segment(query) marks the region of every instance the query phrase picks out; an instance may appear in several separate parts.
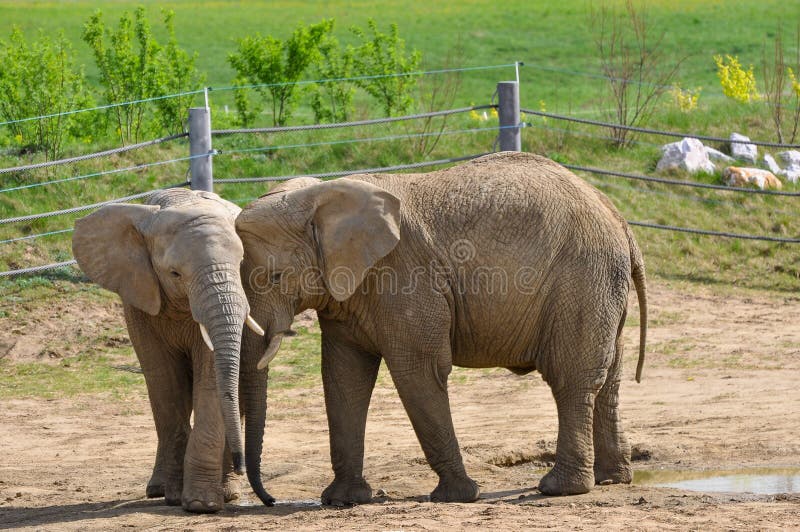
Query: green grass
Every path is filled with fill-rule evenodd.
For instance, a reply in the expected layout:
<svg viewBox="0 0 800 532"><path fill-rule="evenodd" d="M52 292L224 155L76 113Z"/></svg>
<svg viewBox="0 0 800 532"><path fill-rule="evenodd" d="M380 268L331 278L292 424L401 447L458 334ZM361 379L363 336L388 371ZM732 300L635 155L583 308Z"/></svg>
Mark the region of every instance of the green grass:
<svg viewBox="0 0 800 532"><path fill-rule="evenodd" d="M48 399L70 397L81 394L108 393L112 398L122 400L133 394L145 393L143 375L128 370L116 362L116 357L93 354L65 358L55 364L37 362L13 363L0 361L0 399L39 397Z"/></svg>
<svg viewBox="0 0 800 532"><path fill-rule="evenodd" d="M586 1L568 0L555 8L544 2L510 1L499 14L496 5L486 1L452 2L436 1L423 3L253 2L234 4L219 2L115 2L104 7L109 24L125 9L144 4L154 22L161 4L176 10L176 33L183 46L199 53L198 68L207 73L210 86L223 87L233 78L225 56L235 48L235 38L257 32L284 37L297 22L310 23L324 17L338 18L338 37L348 40L348 25L364 25L368 17L376 17L381 25L396 22L409 47L422 50L426 68L498 64L522 60L528 64L520 70L523 108L539 109L542 101L548 110L603 118L609 103L605 79L568 72L595 73L599 72ZM664 32L663 47L667 58L685 57L677 81L685 87L703 87L698 110L682 114L668 97L662 99L647 126L727 137L734 130L760 140L775 139L765 104L739 105L723 98L711 56L717 53L738 54L744 65L760 62L762 47L777 30L774 13L781 12L785 21L800 17L800 7L777 2L659 1L647 2L653 33ZM361 143L335 143L352 140L418 133L418 122L333 131L251 136L214 137L214 146L223 152L214 159L216 178L286 175L364 168L492 150L493 132L444 135L430 155L421 154L411 139ZM790 237L800 234L794 198L775 198L656 185L586 174L631 220L731 232ZM634 228L646 258L649 274L671 279L794 292L800 277L800 258L796 245L750 242ZM659 145L674 139L639 134L630 147L621 150L610 146L603 129L528 116L531 127L523 129L523 148L563 162L638 173L652 173L659 156ZM0 217L43 212L110 199L186 180L187 162L180 162L0 194ZM88 49L78 38L83 22L95 8L95 2L27 3L0 1L0 17L25 29L64 30L91 74L93 63ZM186 140L106 159L0 177L0 188L60 179L188 156ZM68 233L1 245L0 269L12 269L70 259L70 238ZM513 77L513 68L463 73L455 105L489 103L497 81ZM70 228L81 213L0 227L0 240ZM215 189L223 196L243 205L269 188L265 184L219 185ZM211 92L213 128L229 127L233 117L224 110L230 91ZM483 121L460 115L447 119L447 131L494 126L494 119ZM1 168L38 160L37 156L0 156ZM362 100L355 118L379 117L376 109ZM70 146L70 155L114 146L109 140L105 145ZM310 109L302 103L292 123L310 123ZM261 152L235 152L264 146L284 148ZM719 175L695 179L719 183ZM425 82L438 83L442 76L431 76ZM259 125L269 125L270 119L264 114ZM450 53L460 46L463 52L454 56Z"/></svg>

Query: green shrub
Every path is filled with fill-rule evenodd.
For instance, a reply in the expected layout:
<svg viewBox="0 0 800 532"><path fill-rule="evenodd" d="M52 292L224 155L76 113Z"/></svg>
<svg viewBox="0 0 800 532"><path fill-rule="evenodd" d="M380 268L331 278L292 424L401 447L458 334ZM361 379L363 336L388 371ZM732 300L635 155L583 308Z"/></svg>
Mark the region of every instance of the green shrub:
<svg viewBox="0 0 800 532"><path fill-rule="evenodd" d="M194 59L177 46L172 20L174 14L170 11L163 11L164 21L169 37L166 47L161 46L154 38L143 7L138 7L132 16L129 12L124 12L115 31L105 27L100 10L92 15L84 26L83 39L91 48L100 74L100 83L105 87L104 96L109 104L136 102L112 107L111 112L116 123L118 136L123 143L138 141L149 127L148 118L152 118L153 125L172 131L180 129L191 101L191 95L174 98L156 100L157 115L153 117L152 106L142 101L155 97L174 94L199 85L201 78L197 73L194 64Z"/></svg>
<svg viewBox="0 0 800 532"><path fill-rule="evenodd" d="M364 78L354 82L381 103L386 116L400 115L409 109L413 103L412 95L417 79L412 73L416 71L421 61L421 52L415 50L406 55L404 40L399 37L397 24L391 24L388 35L379 31L374 20L369 18L368 23L369 34L357 26L350 29L362 41L354 50L354 75Z"/></svg>
<svg viewBox="0 0 800 532"><path fill-rule="evenodd" d="M59 157L66 136L81 136L81 116L74 114L58 114L91 106L91 98L87 90L83 71L75 66L71 47L62 34L53 39L40 32L38 40L28 44L19 28L13 28L8 42L0 42L0 119L11 122L8 126L12 143L22 151L43 151L51 160ZM35 120L18 121L39 116L48 116Z"/></svg>
<svg viewBox="0 0 800 532"><path fill-rule="evenodd" d="M319 55L319 47L324 37L330 33L334 23L333 18L308 26L298 26L289 38L283 41L270 36L263 37L259 35L246 37L238 41L238 51L228 56L229 63L237 72L237 76L233 83L239 86L250 84L255 85L254 90L271 103L274 126L285 125L295 105L298 89L297 82ZM252 123L260 110L258 104L252 104L244 89L236 90L235 101L241 122L244 126Z"/></svg>
<svg viewBox="0 0 800 532"><path fill-rule="evenodd" d="M316 123L329 122L333 123L347 121L352 111L355 88L354 83L346 78L352 77L354 53L351 47L342 48L338 40L332 34L325 34L319 46L319 54L314 71L318 79L325 80L337 80L320 83L312 87L310 103Z"/></svg>

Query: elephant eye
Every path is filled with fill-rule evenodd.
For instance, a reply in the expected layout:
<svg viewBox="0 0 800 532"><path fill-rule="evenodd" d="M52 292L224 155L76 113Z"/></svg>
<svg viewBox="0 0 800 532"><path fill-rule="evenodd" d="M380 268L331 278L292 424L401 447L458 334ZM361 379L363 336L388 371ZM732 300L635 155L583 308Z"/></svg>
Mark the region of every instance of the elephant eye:
<svg viewBox="0 0 800 532"><path fill-rule="evenodd" d="M171 270L170 273L171 276L176 279L181 277L180 273L175 270Z"/></svg>
<svg viewBox="0 0 800 532"><path fill-rule="evenodd" d="M270 280L271 284L278 284L280 283L283 272L275 272L270 275Z"/></svg>

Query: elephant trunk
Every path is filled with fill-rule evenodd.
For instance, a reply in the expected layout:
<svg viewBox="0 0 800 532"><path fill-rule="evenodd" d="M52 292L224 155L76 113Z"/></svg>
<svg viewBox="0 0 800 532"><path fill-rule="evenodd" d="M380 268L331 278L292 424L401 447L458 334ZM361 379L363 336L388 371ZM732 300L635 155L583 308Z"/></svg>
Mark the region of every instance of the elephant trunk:
<svg viewBox="0 0 800 532"><path fill-rule="evenodd" d="M250 367L244 367L242 374L242 397L246 421L245 430L245 457L247 476L252 489L265 506L274 506L275 500L264 488L261 477L261 458L266 417L268 370L260 370Z"/></svg>
<svg viewBox="0 0 800 532"><path fill-rule="evenodd" d="M238 269L232 266L225 268L215 267L210 271L196 277L191 289L190 302L193 318L206 329L206 342L214 352L215 371L217 388L225 430L226 441L231 452L234 469L238 474L243 474L243 450L239 401L239 384L241 340L243 328L249 309L242 287Z"/></svg>

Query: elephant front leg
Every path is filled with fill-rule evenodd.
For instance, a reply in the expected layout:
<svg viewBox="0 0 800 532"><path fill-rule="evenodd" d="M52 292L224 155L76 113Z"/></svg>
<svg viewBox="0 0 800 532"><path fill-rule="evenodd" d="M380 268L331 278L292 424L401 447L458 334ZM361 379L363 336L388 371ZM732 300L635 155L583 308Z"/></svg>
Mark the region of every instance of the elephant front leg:
<svg viewBox="0 0 800 532"><path fill-rule="evenodd" d="M224 427L212 364L195 363L193 394L194 418L194 425L189 439L184 462L183 492L181 497L183 508L190 512L201 513L212 513L222 510L224 506L223 473L223 459L225 443Z"/></svg>
<svg viewBox="0 0 800 532"><path fill-rule="evenodd" d="M146 488L146 494L148 498L163 497L168 505L179 505L181 500L184 455L191 430L189 422L192 408L190 370L185 358L170 353L149 339L145 340L136 332L132 331L131 335L144 374L158 439L156 459L152 474Z"/></svg>
<svg viewBox="0 0 800 532"><path fill-rule="evenodd" d="M480 490L476 482L466 474L454 429L451 415L447 390L447 378L451 369L449 363L450 358L449 353L440 357L418 360L417 355L405 356L393 356L391 360L387 359L392 378L429 464L439 477L439 483L430 496L432 502L472 502L478 499ZM441 363L445 359L448 363Z"/></svg>
<svg viewBox="0 0 800 532"><path fill-rule="evenodd" d="M223 497L225 502L228 502L236 500L241 496L240 475L236 474L233 467L232 457L228 446L226 442L224 455L222 481Z"/></svg>
<svg viewBox="0 0 800 532"><path fill-rule="evenodd" d="M329 428L331 460L335 478L323 492L321 498L323 504L333 505L358 504L370 502L372 497L372 489L363 476L364 443L366 419L370 400L380 365L381 358L331 340L324 334L322 345L322 375Z"/></svg>

